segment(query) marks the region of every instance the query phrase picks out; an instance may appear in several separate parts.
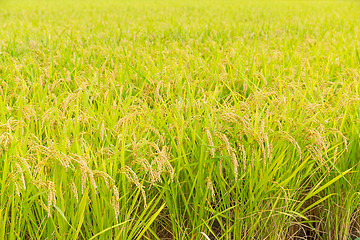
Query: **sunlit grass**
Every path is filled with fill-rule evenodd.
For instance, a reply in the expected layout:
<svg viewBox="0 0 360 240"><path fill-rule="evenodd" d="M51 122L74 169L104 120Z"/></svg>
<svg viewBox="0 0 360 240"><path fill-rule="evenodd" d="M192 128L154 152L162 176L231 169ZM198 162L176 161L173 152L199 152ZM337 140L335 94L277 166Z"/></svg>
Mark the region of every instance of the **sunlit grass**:
<svg viewBox="0 0 360 240"><path fill-rule="evenodd" d="M144 1L100 1L14 0L0 4L0 239L302 239L353 239L360 236L359 156L360 144L360 75L359 1Z"/></svg>

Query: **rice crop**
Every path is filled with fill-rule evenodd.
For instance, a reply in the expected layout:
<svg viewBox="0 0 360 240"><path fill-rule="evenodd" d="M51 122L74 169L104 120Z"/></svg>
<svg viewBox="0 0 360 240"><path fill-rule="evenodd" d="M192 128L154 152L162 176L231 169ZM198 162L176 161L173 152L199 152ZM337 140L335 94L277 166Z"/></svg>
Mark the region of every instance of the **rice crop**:
<svg viewBox="0 0 360 240"><path fill-rule="evenodd" d="M181 240L298 239L350 240L360 237L360 17L360 2L355 0L228 0L197 1L121 0L13 0L0 3L0 239L177 239Z"/></svg>

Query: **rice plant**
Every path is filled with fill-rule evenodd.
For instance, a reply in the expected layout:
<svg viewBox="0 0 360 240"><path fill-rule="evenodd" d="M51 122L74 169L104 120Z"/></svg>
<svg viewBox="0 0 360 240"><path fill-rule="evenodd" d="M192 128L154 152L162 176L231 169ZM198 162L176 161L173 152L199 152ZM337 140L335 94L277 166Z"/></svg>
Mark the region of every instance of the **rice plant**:
<svg viewBox="0 0 360 240"><path fill-rule="evenodd" d="M359 1L351 0L270 0L157 1L87 0L15 0L0 3L0 239L212 239L304 239L345 240L360 238L360 74Z"/></svg>

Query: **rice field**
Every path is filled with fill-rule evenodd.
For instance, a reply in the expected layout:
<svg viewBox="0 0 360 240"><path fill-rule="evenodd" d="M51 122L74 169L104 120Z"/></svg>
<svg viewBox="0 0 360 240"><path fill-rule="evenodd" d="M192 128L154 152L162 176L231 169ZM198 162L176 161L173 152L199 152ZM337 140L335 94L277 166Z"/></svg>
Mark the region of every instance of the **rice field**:
<svg viewBox="0 0 360 240"><path fill-rule="evenodd" d="M223 240L256 239L278 240L297 239L351 240L360 238L360 3L355 0L231 0L227 1L93 0L14 0L0 2L0 239L135 239Z"/></svg>

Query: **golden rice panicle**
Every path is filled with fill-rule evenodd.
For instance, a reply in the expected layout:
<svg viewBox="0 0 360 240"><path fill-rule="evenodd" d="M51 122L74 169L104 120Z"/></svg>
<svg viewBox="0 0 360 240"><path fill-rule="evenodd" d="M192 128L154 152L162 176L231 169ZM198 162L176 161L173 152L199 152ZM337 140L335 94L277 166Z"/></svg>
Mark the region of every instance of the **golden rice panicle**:
<svg viewBox="0 0 360 240"><path fill-rule="evenodd" d="M51 216L51 212L50 209L43 201L39 200L38 202L41 207L47 212L49 218Z"/></svg>
<svg viewBox="0 0 360 240"><path fill-rule="evenodd" d="M169 160L170 158L170 148L166 146L163 146L161 150L157 144L152 143L152 145L155 149L157 151L157 155L154 159L151 164L151 169L153 169L153 175L157 181L161 182L161 175L165 168L170 175L172 181L173 180L174 174L175 172Z"/></svg>
<svg viewBox="0 0 360 240"><path fill-rule="evenodd" d="M213 183L210 177L207 177L206 180L207 186L209 191L211 195L212 200L215 201L215 192L214 188Z"/></svg>
<svg viewBox="0 0 360 240"><path fill-rule="evenodd" d="M263 138L261 137L257 137L256 140L260 147L262 153L263 155L264 163L265 167L267 163L266 158L265 142Z"/></svg>
<svg viewBox="0 0 360 240"><path fill-rule="evenodd" d="M236 181L238 180L238 164L235 152L231 147L231 150L229 154L230 154L234 169L235 182Z"/></svg>
<svg viewBox="0 0 360 240"><path fill-rule="evenodd" d="M135 133L133 132L131 136L132 137L131 142L132 154L135 160L136 159L137 159L140 154L140 151L143 145L144 145L144 141L146 140L142 139L138 141L137 140Z"/></svg>
<svg viewBox="0 0 360 240"><path fill-rule="evenodd" d="M24 117L25 121L30 121L32 116L36 122L37 120L37 116L35 108L33 105L28 104L24 106L22 110L23 114L23 119Z"/></svg>
<svg viewBox="0 0 360 240"><path fill-rule="evenodd" d="M160 146L164 146L165 144L164 138L160 132L154 127L150 125L144 130L149 130L155 134L158 138L160 142Z"/></svg>
<svg viewBox="0 0 360 240"><path fill-rule="evenodd" d="M47 183L43 181L37 180L32 180L31 183L32 184L37 188L40 188L47 189Z"/></svg>
<svg viewBox="0 0 360 240"><path fill-rule="evenodd" d="M235 181L237 181L238 177L238 162L236 157L235 150L231 147L228 139L225 134L221 133L219 133L219 138L224 142L226 150L227 150L228 154L231 158L232 164L233 164L234 172Z"/></svg>
<svg viewBox="0 0 360 240"><path fill-rule="evenodd" d="M15 192L18 197L20 197L20 188L17 182L15 181L14 180Z"/></svg>
<svg viewBox="0 0 360 240"><path fill-rule="evenodd" d="M16 158L18 162L20 162L25 168L28 172L31 179L33 177L31 171L31 167L29 163L28 164L28 159L27 159L23 157L17 156Z"/></svg>
<svg viewBox="0 0 360 240"><path fill-rule="evenodd" d="M153 168L152 166L147 159L143 158L139 159L137 159L136 162L140 164L144 171L148 173L149 175L149 180L151 184L152 185L153 185L157 182L162 182L160 177Z"/></svg>
<svg viewBox="0 0 360 240"><path fill-rule="evenodd" d="M87 170L90 182L93 186L95 194L97 194L97 187L93 172L88 168L88 170Z"/></svg>
<svg viewBox="0 0 360 240"><path fill-rule="evenodd" d="M267 134L265 130L265 120L262 120L261 128L260 129L260 133L262 136L263 140L266 145L267 155L266 155L269 160L273 159L272 158L272 154L273 148L272 150L272 145L269 141L268 135Z"/></svg>
<svg viewBox="0 0 360 240"><path fill-rule="evenodd" d="M307 133L307 137L310 141L314 141L315 145L319 148L322 148L326 154L328 146L328 144L326 140L322 135L317 129L313 128L314 129L306 129ZM320 129L321 131L321 128Z"/></svg>
<svg viewBox="0 0 360 240"><path fill-rule="evenodd" d="M116 223L118 223L119 208L119 204L118 201L116 201L114 196L111 196L110 200L110 204L112 207L114 211Z"/></svg>
<svg viewBox="0 0 360 240"><path fill-rule="evenodd" d="M156 88L155 93L155 97L161 101L162 102L164 101L160 93L161 85L162 87L162 81L159 81Z"/></svg>
<svg viewBox="0 0 360 240"><path fill-rule="evenodd" d="M277 118L275 121L278 127L279 131L282 131L283 129L283 127L281 123Z"/></svg>
<svg viewBox="0 0 360 240"><path fill-rule="evenodd" d="M208 139L209 145L211 145L212 146L210 150L211 152L212 157L214 158L215 156L215 151L213 139L211 134L208 128L206 128L205 131Z"/></svg>
<svg viewBox="0 0 360 240"><path fill-rule="evenodd" d="M269 142L268 135L265 134L264 136L266 145L267 147L267 156L270 161L272 158L272 152L273 148L271 143Z"/></svg>
<svg viewBox="0 0 360 240"><path fill-rule="evenodd" d="M338 148L337 146L334 150L333 158L333 162L336 163L338 158Z"/></svg>
<svg viewBox="0 0 360 240"><path fill-rule="evenodd" d="M103 121L101 122L100 131L100 138L102 142L104 141L106 134L107 129L106 129L105 125L105 121Z"/></svg>
<svg viewBox="0 0 360 240"><path fill-rule="evenodd" d="M81 178L81 191L82 195L84 192L85 186L86 188L87 178L87 169L85 168L81 165L80 164Z"/></svg>
<svg viewBox="0 0 360 240"><path fill-rule="evenodd" d="M289 141L295 148L298 152L300 160L302 158L301 156L302 152L301 148L298 143L293 136L292 136L288 133L284 131L280 131L279 133L278 131L279 136L284 139Z"/></svg>
<svg viewBox="0 0 360 240"><path fill-rule="evenodd" d="M116 133L120 134L123 126L129 121L131 120L131 115L126 115L121 118L119 120L115 125L113 128Z"/></svg>
<svg viewBox="0 0 360 240"><path fill-rule="evenodd" d="M330 170L330 169L328 165L325 163L328 162L324 159L323 154L323 152L321 148L320 148L316 145L309 145L305 148L308 149L311 157L315 160L319 162L320 164L325 166L326 167L329 172Z"/></svg>
<svg viewBox="0 0 360 240"><path fill-rule="evenodd" d="M129 181L135 184L136 186L140 191L142 195L144 201L145 207L147 206L146 195L144 189L144 187L140 182L137 175L136 174L130 167L126 166L121 169L121 173L123 173Z"/></svg>
<svg viewBox="0 0 360 240"><path fill-rule="evenodd" d="M10 146L12 143L13 139L12 135L8 132L5 132L0 135L0 145L3 150L7 151Z"/></svg>
<svg viewBox="0 0 360 240"><path fill-rule="evenodd" d="M67 172L68 170L68 168L73 167L71 160L72 160L69 156L61 152L57 149L56 145L53 140L49 139L48 143L49 147L41 146L41 147L44 151L44 153L49 159L53 159L60 163L60 165L66 169Z"/></svg>
<svg viewBox="0 0 360 240"><path fill-rule="evenodd" d="M93 186L96 195L97 191L97 187L93 171L87 166L87 162L85 158L76 154L74 154L74 157L70 158L79 164L81 175L81 191L83 195L84 189L86 186L87 180L89 177L90 182Z"/></svg>
<svg viewBox="0 0 360 240"><path fill-rule="evenodd" d="M49 218L51 216L50 212L51 206L57 205L56 204L56 197L55 193L56 195L55 183L51 181L48 181L47 184L47 188L49 191L48 196L48 200L47 207L49 211L48 210L48 214Z"/></svg>
<svg viewBox="0 0 360 240"><path fill-rule="evenodd" d="M150 144L156 151L158 155L161 151L159 145L153 142L151 142Z"/></svg>
<svg viewBox="0 0 360 240"><path fill-rule="evenodd" d="M17 120L16 120L12 117L11 117L4 123L0 123L0 129L1 129L8 132L12 132L15 128L17 126L22 123L24 122Z"/></svg>
<svg viewBox="0 0 360 240"><path fill-rule="evenodd" d="M43 159L39 159L39 161L37 162L33 172L34 174L34 178L37 178L39 176L43 176L45 173L46 160L45 158Z"/></svg>
<svg viewBox="0 0 360 240"><path fill-rule="evenodd" d="M223 113L220 113L220 117L223 121L233 123L240 123L243 129L241 130L249 137L250 137L254 135L254 130L252 129L246 116L241 117L233 112L231 111L227 111Z"/></svg>
<svg viewBox="0 0 360 240"><path fill-rule="evenodd" d="M219 157L219 173L222 177L223 175L223 162L222 164L223 158L221 157ZM223 146L220 146L219 151L220 151L220 155L223 155ZM216 133L216 136L219 136L220 133Z"/></svg>
<svg viewBox="0 0 360 240"><path fill-rule="evenodd" d="M72 179L69 185L70 185L71 192L72 191L77 202L78 203L79 201L77 188L74 181Z"/></svg>
<svg viewBox="0 0 360 240"><path fill-rule="evenodd" d="M112 146L109 147L101 148L97 151L95 155L97 156L95 157L109 156L113 156L115 153L115 148Z"/></svg>
<svg viewBox="0 0 360 240"><path fill-rule="evenodd" d="M119 193L118 189L114 183L112 186L114 196L111 197L111 201L110 202L113 208L115 215L116 220L118 223L118 218L120 210L119 207L119 202L120 198L119 197Z"/></svg>
<svg viewBox="0 0 360 240"><path fill-rule="evenodd" d="M345 150L348 151L348 138L346 138L344 134L339 130L335 128L329 128L328 130L332 131L332 132L336 133L342 137L344 146L345 146Z"/></svg>
<svg viewBox="0 0 360 240"><path fill-rule="evenodd" d="M17 173L20 174L20 178L22 183L22 187L25 191L26 190L26 186L25 179L22 168L21 168L20 164L16 162L15 165L17 169Z"/></svg>
<svg viewBox="0 0 360 240"><path fill-rule="evenodd" d="M151 173L150 177L151 177L153 182L155 183L157 182L162 183L161 175L163 171L163 166L160 162L159 159L160 159L159 157L155 157L151 164Z"/></svg>
<svg viewBox="0 0 360 240"><path fill-rule="evenodd" d="M119 191L116 185L114 184L113 183L112 187L116 202L117 201L121 200L120 199L119 195Z"/></svg>
<svg viewBox="0 0 360 240"><path fill-rule="evenodd" d="M64 167L68 172L68 168L73 167L71 160L71 158L65 154L61 152L57 152L55 156L55 157L58 161L62 167Z"/></svg>
<svg viewBox="0 0 360 240"><path fill-rule="evenodd" d="M169 172L171 180L173 180L174 175L175 173L174 169L171 164L169 160L170 160L170 148L164 145L160 153L159 154L160 159L162 159L162 163L165 167L168 172Z"/></svg>
<svg viewBox="0 0 360 240"><path fill-rule="evenodd" d="M107 189L110 189L109 179L112 183L116 182L110 177L110 175L102 171L92 171L94 176L95 177L99 177L103 179L106 185Z"/></svg>

